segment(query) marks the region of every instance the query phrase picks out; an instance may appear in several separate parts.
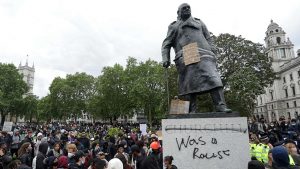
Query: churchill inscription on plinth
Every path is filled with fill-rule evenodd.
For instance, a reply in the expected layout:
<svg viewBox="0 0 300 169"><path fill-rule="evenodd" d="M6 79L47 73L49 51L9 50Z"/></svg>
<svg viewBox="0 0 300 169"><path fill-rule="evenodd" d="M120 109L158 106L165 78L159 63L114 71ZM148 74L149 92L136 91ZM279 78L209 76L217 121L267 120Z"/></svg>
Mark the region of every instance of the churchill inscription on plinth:
<svg viewBox="0 0 300 169"><path fill-rule="evenodd" d="M233 117L231 118L204 118L182 119L164 119L162 122L162 129L164 148L164 156L172 155L174 158L174 163L178 168L201 169L246 169L249 160L250 160L248 136L247 120L243 117Z"/></svg>

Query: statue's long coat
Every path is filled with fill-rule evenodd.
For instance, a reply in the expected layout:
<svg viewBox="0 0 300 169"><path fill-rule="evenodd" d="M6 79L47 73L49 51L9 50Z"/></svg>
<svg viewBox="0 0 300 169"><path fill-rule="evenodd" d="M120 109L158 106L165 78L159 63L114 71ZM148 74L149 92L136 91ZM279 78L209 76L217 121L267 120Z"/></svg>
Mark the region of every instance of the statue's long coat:
<svg viewBox="0 0 300 169"><path fill-rule="evenodd" d="M215 54L212 51L212 45L210 39L210 35L205 25L201 20L191 17L185 21L179 20L170 24L168 30L167 36L163 42L162 47L162 52L163 62L170 61L170 50L173 46L176 55L174 60L177 68L178 73L179 91L179 95L184 95L194 93L201 93L206 92L212 89L223 86L220 77L219 73L217 71ZM198 50L200 55L200 62L192 64L186 66L184 63L183 54L182 50L184 46L197 41L198 46Z"/></svg>

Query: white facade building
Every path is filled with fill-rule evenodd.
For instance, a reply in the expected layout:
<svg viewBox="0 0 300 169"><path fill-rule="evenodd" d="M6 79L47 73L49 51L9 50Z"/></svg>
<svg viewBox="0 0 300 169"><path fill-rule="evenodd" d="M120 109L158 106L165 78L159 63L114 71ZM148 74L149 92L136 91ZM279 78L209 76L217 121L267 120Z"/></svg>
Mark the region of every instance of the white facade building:
<svg viewBox="0 0 300 169"><path fill-rule="evenodd" d="M259 95L256 102L257 104L254 112L254 116L259 119L259 118L264 117L268 121L278 120L282 115L287 119L297 118L300 111L300 50L297 51L297 56L295 57L293 46L292 42L285 36L286 34L280 26L276 23L271 20L271 21L266 32L265 42L266 44L266 53L269 57L273 59L272 66L275 72L277 77L271 85L265 89L265 94Z"/></svg>
<svg viewBox="0 0 300 169"><path fill-rule="evenodd" d="M27 94L33 94L34 77L35 70L34 65L33 63L32 67L28 66L28 62L26 59L26 63L23 67L20 62L20 65L19 63L18 70L20 74L23 74L23 80L25 81L29 88L29 90Z"/></svg>

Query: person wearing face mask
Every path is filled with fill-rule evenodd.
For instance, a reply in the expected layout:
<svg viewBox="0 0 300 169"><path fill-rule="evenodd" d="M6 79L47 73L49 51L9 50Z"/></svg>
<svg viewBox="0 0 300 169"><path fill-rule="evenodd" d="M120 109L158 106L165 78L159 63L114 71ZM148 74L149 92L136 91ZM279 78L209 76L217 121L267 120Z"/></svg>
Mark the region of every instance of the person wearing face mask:
<svg viewBox="0 0 300 169"><path fill-rule="evenodd" d="M279 141L278 134L277 135L277 130L273 122L272 121L268 127L268 133L269 139L269 143L273 145Z"/></svg>
<svg viewBox="0 0 300 169"><path fill-rule="evenodd" d="M37 136L35 143L34 153L35 157L38 153L39 146L41 143L42 137L43 139L43 134L42 133L38 133Z"/></svg>
<svg viewBox="0 0 300 169"><path fill-rule="evenodd" d="M281 117L279 120L281 132L286 132L288 129L288 124L285 119L285 117Z"/></svg>
<svg viewBox="0 0 300 169"><path fill-rule="evenodd" d="M296 119L292 119L290 124L288 128L288 131L298 132L297 127Z"/></svg>
<svg viewBox="0 0 300 169"><path fill-rule="evenodd" d="M74 160L75 161L69 164L69 169L83 169L85 161L85 156L84 152L80 151L77 151L73 157Z"/></svg>
<svg viewBox="0 0 300 169"><path fill-rule="evenodd" d="M298 165L299 167L300 163L300 155L298 153L296 145L294 141L292 140L286 140L284 146L287 148L289 156L290 161L290 165Z"/></svg>

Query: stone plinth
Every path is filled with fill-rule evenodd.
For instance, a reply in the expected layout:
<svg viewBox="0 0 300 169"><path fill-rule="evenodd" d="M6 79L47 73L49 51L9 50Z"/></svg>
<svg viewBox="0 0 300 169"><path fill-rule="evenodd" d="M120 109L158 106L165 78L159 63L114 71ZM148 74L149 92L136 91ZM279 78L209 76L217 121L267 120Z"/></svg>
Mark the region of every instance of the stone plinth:
<svg viewBox="0 0 300 169"><path fill-rule="evenodd" d="M162 122L163 146L164 150L164 156L172 155L174 159L173 163L179 168L198 169L246 169L249 159L250 161L248 134L247 120L245 117L220 117L225 115L218 114L218 118L192 118L200 114L192 115L188 114L181 117L181 118L175 117L172 119L163 119ZM201 113L200 117L206 115ZM236 113L231 113L232 116Z"/></svg>

